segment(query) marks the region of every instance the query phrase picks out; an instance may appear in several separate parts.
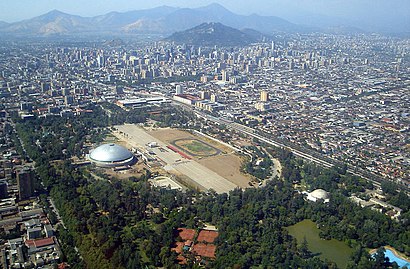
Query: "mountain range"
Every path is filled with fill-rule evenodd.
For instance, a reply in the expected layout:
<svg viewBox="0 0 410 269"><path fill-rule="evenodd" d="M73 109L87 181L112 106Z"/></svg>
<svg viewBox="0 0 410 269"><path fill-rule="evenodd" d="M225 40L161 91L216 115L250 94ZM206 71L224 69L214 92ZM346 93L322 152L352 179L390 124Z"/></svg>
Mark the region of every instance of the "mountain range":
<svg viewBox="0 0 410 269"><path fill-rule="evenodd" d="M178 8L166 6L143 10L138 10L126 12L111 12L104 15L92 17L83 17L69 14L56 10L51 11L43 15L34 18L13 23L8 23L0 22L0 35L27 36L65 35L80 34L142 34L144 33L168 35L178 31L182 31L204 23L213 22L218 22L233 28L242 29L254 29L263 33L270 34L281 32L305 32L313 29L295 24L275 16L245 15L239 15L232 12L218 4L210 4L210 5L198 8Z"/></svg>

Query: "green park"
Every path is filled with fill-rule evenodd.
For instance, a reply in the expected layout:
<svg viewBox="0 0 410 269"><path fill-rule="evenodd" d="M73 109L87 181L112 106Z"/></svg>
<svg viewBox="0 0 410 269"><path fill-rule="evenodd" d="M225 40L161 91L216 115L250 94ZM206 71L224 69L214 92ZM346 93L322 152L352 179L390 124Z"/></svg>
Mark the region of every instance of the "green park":
<svg viewBox="0 0 410 269"><path fill-rule="evenodd" d="M309 251L315 256L318 255L321 259L325 260L326 259L334 262L341 268L346 268L349 258L353 251L347 244L341 241L334 239L327 240L323 239L319 236L320 231L315 223L308 219L306 219L296 224L288 227L287 226L288 233L297 239L298 244L300 244L306 239L308 246Z"/></svg>

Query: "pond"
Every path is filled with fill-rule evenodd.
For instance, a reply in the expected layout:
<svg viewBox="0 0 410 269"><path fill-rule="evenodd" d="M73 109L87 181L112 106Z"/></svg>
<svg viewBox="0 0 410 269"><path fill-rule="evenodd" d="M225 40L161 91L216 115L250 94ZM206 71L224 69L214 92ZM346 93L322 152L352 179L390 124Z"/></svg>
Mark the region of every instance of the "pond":
<svg viewBox="0 0 410 269"><path fill-rule="evenodd" d="M314 222L310 220L304 220L294 225L287 227L289 234L297 239L298 244L300 244L305 236L308 243L308 247L311 252L319 257L323 260L327 259L336 263L339 268L346 268L350 256L353 251L347 244L341 241L333 239L329 240L320 239L319 234L320 230L319 230Z"/></svg>

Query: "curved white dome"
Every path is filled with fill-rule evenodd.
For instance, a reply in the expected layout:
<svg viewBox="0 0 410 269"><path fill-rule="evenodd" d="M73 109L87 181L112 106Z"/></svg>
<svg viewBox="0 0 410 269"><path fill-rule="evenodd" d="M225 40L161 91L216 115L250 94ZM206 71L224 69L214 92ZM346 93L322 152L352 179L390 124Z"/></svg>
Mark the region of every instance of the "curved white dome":
<svg viewBox="0 0 410 269"><path fill-rule="evenodd" d="M313 191L309 194L313 197L317 199L324 199L322 200L328 199L329 195L325 190L321 189L317 189Z"/></svg>
<svg viewBox="0 0 410 269"><path fill-rule="evenodd" d="M100 163L120 163L134 158L133 154L127 149L125 147L115 144L104 144L100 146L91 151L89 158L92 161Z"/></svg>

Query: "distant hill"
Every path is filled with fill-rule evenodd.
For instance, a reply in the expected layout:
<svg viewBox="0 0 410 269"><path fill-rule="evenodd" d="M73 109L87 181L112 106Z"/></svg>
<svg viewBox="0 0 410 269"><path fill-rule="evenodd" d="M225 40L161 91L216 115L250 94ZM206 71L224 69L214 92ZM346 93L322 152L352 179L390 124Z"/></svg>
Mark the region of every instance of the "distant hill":
<svg viewBox="0 0 410 269"><path fill-rule="evenodd" d="M251 43L259 41L261 38L258 38L258 31L253 31L247 30L253 34L252 35L234 28L218 23L210 22L212 23L203 23L193 28L183 31L174 33L169 37L164 40L173 41L174 42L200 46L200 45L211 46L215 45L222 46L240 46L247 45ZM259 37L263 37L263 34L259 33Z"/></svg>
<svg viewBox="0 0 410 269"><path fill-rule="evenodd" d="M222 6L218 4L212 4L207 6L198 8L178 8L165 6L149 9L124 12L111 12L104 15L92 17L83 17L69 14L56 10L51 11L43 15L26 20L14 23L0 23L0 35L29 36L66 35L99 34L113 34L117 35L126 34L139 34L144 33L168 35L178 31L182 31L194 27L203 23L218 22L233 28L242 29L253 29L266 34L272 34L276 32L293 32L308 31L308 28L296 25L278 17L253 15L247 16L235 14Z"/></svg>
<svg viewBox="0 0 410 269"><path fill-rule="evenodd" d="M92 25L90 25L90 19L78 16L68 14L61 12L57 10L53 10L43 15L27 20L10 24L3 28L2 31L3 32L18 34L31 35L43 35L60 34L64 34L76 32L83 32L92 31Z"/></svg>
<svg viewBox="0 0 410 269"><path fill-rule="evenodd" d="M2 21L0 21L0 28L5 27L9 25L9 23Z"/></svg>
<svg viewBox="0 0 410 269"><path fill-rule="evenodd" d="M194 27L203 23L214 22L218 22L231 27L239 29L247 28L256 30L266 34L271 34L277 32L294 32L309 31L309 29L289 22L278 17L270 16L249 15L249 16L235 14L218 4L212 4L207 6L198 8L179 8L164 6L150 9L125 12L111 12L104 15L92 17L83 17L69 14L56 10L34 18L14 23L6 24L0 24L0 34L31 36L56 35L113 33L117 34L134 34L147 33L168 35L177 31L182 31Z"/></svg>
<svg viewBox="0 0 410 269"><path fill-rule="evenodd" d="M139 29L142 31L151 31L150 27L144 29L144 25L142 25L142 22L157 21L171 13L172 13L179 9L177 8L166 6L162 6L150 9L125 12L122 13L118 12L111 12L107 14L98 16L92 18L92 24L98 28L106 30L108 29L117 31L118 30L124 30L128 32L133 29ZM141 29L138 25L138 22L141 26ZM165 29L160 29L161 32Z"/></svg>

